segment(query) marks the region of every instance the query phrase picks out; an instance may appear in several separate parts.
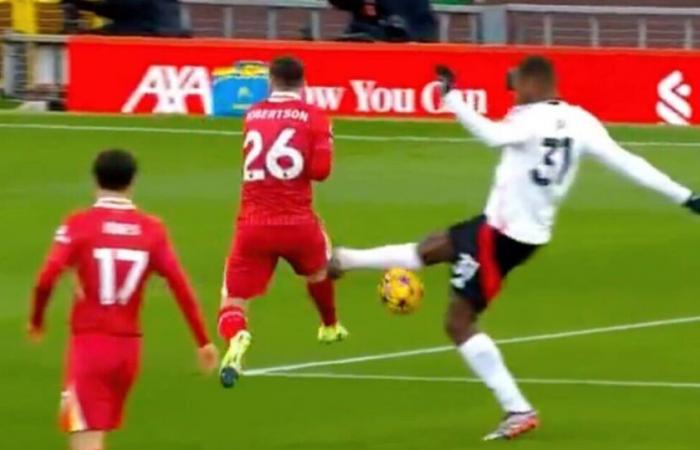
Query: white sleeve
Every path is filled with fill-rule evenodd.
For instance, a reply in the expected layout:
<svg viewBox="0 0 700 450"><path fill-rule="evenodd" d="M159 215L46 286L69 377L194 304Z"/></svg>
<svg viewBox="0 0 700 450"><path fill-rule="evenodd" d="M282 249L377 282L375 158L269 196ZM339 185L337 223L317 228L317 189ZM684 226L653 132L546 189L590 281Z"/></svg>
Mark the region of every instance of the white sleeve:
<svg viewBox="0 0 700 450"><path fill-rule="evenodd" d="M598 160L608 167L640 185L663 194L677 204L683 204L691 197L692 191L676 182L641 157L631 153L624 149L615 142L599 121L591 116L592 120L586 150Z"/></svg>
<svg viewBox="0 0 700 450"><path fill-rule="evenodd" d="M531 134L528 128L515 121L511 121L495 122L481 115L468 106L462 99L461 93L453 90L445 96L444 100L445 104L455 115L461 124L478 139L488 146L493 147L502 147L522 143L528 140Z"/></svg>

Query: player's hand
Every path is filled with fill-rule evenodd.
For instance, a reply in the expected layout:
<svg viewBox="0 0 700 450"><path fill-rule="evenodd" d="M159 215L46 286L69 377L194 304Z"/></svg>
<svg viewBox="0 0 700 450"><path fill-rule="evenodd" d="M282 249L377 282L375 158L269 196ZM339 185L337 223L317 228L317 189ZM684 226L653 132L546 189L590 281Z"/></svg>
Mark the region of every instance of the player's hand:
<svg viewBox="0 0 700 450"><path fill-rule="evenodd" d="M455 75L453 71L448 66L444 65L437 65L435 68L437 79L440 84L440 92L442 96L446 96L450 91L454 89L455 81Z"/></svg>
<svg viewBox="0 0 700 450"><path fill-rule="evenodd" d="M198 349L198 358L200 369L205 375L209 375L215 371L218 365L219 361L219 352L217 348L213 343L210 343Z"/></svg>
<svg viewBox="0 0 700 450"><path fill-rule="evenodd" d="M38 327L30 323L27 328L27 337L30 342L34 344L37 344L42 342L44 335L44 330L42 327Z"/></svg>
<svg viewBox="0 0 700 450"><path fill-rule="evenodd" d="M700 214L700 195L696 194L693 194L684 204L684 206L696 214Z"/></svg>

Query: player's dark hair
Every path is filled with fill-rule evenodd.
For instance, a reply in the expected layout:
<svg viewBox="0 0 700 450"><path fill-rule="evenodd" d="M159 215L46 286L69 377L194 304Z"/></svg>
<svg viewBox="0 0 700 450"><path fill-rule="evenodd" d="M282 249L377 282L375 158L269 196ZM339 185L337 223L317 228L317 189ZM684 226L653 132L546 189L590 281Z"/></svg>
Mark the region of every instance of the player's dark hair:
<svg viewBox="0 0 700 450"><path fill-rule="evenodd" d="M278 87L285 89L296 89L302 87L304 83L304 67L301 61L296 58L289 56L283 56L273 60L270 67L270 76Z"/></svg>
<svg viewBox="0 0 700 450"><path fill-rule="evenodd" d="M556 83L556 76L554 66L551 60L542 56L534 55L533 56L529 56L522 60L518 66L517 72L517 76L522 79L535 79L549 86L554 86Z"/></svg>
<svg viewBox="0 0 700 450"><path fill-rule="evenodd" d="M99 152L93 164L93 174L99 187L103 189L117 191L122 191L128 188L131 184L136 174L138 169L136 160L132 154L127 151L120 149L110 149Z"/></svg>

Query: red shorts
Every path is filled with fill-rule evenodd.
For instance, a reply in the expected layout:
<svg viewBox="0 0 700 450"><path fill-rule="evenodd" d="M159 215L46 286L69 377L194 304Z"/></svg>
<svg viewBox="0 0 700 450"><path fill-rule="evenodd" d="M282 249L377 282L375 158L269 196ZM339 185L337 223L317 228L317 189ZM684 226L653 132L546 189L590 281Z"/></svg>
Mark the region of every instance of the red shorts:
<svg viewBox="0 0 700 450"><path fill-rule="evenodd" d="M239 225L235 233L233 247L226 263L222 293L225 297L248 299L264 294L280 257L286 260L298 275L306 276L311 275L325 268L330 254L330 245L323 227L319 222L299 225Z"/></svg>
<svg viewBox="0 0 700 450"><path fill-rule="evenodd" d="M92 334L72 336L67 357L67 369L60 410L60 426L63 432L75 432L93 430L112 430L120 427L125 402L139 370L140 352L140 337L132 337Z"/></svg>

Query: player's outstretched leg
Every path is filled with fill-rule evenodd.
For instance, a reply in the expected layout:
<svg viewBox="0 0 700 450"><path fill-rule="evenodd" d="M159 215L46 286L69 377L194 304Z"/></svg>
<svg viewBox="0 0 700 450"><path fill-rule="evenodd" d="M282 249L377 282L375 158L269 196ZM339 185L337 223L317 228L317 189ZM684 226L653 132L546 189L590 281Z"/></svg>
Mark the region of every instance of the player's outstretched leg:
<svg viewBox="0 0 700 450"><path fill-rule="evenodd" d="M319 314L322 323L318 331L318 340L323 343L331 343L344 340L349 336L348 332L338 320L337 317L335 303L335 292L334 281L329 277L326 268L314 274L306 277L307 289L308 294L314 303Z"/></svg>
<svg viewBox="0 0 700 450"><path fill-rule="evenodd" d="M232 298L223 298L219 313L218 328L220 336L228 343L229 347L222 360L220 370L220 380L224 388L229 388L233 387L242 372L243 358L250 344L252 337L247 329L246 308L246 301L242 299Z"/></svg>
<svg viewBox="0 0 700 450"><path fill-rule="evenodd" d="M534 429L539 426L539 419L537 413L520 391L513 377L506 366L501 353L491 338L486 334L479 331L476 325L477 315L475 308L469 300L460 298L454 295L447 312L445 324L445 328L448 335L455 344L460 354L466 363L494 394L505 413L505 417L496 430L485 436L483 440L512 439Z"/></svg>
<svg viewBox="0 0 700 450"><path fill-rule="evenodd" d="M374 269L385 270L395 267L399 267L411 270L418 270L424 267L440 263L449 262L452 258L452 251L448 233L443 231L432 234L419 243L409 243L385 246L366 249L354 249L341 247L335 248L329 267L329 273L332 278L339 278L344 272L361 269Z"/></svg>

